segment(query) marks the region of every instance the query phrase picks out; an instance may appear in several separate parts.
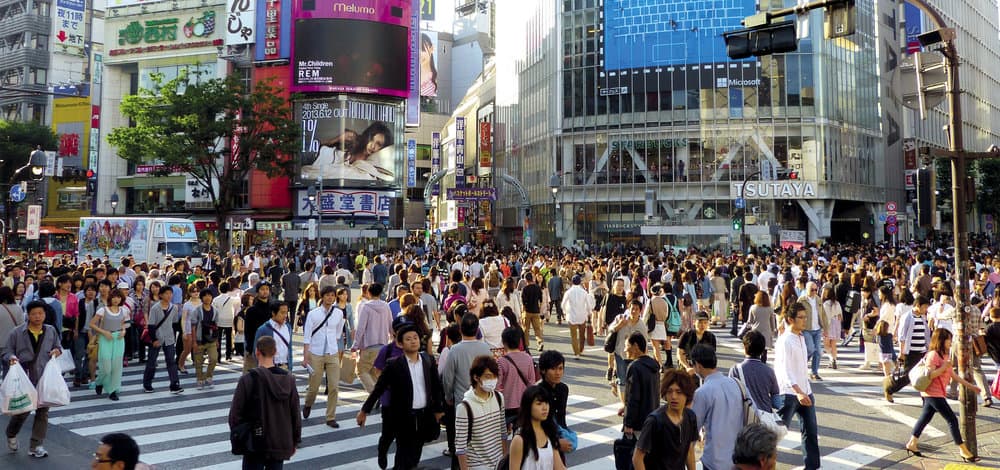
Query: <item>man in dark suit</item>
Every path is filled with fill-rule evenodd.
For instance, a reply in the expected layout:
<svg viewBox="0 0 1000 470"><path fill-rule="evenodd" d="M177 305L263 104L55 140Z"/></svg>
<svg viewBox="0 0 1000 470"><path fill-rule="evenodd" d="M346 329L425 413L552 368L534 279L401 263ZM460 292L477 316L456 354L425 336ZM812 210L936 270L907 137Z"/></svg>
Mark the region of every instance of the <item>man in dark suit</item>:
<svg viewBox="0 0 1000 470"><path fill-rule="evenodd" d="M393 469L408 470L417 467L420 461L423 445L436 439L440 432L440 421L444 414L443 389L433 358L420 351L420 338L413 324L405 323L396 331L396 339L402 346L404 354L388 362L372 391L357 415L358 426L364 426L367 414L371 412L379 398L386 390L391 393L390 402L383 411L383 428L389 427L396 430L397 450ZM379 461L380 468L386 468L386 462Z"/></svg>

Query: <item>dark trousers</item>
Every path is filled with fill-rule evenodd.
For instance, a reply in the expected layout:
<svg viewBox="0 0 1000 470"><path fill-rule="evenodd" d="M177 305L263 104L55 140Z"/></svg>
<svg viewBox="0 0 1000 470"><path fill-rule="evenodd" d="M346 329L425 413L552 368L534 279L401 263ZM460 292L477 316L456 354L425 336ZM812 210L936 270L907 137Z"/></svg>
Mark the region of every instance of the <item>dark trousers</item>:
<svg viewBox="0 0 1000 470"><path fill-rule="evenodd" d="M159 347L151 347L149 353L149 357L145 365L143 376L143 386L147 389L151 389L156 370L156 366L160 350L163 349L169 378L171 390L176 390L180 388L178 370L176 359L176 352L177 348L173 345L162 345Z"/></svg>
<svg viewBox="0 0 1000 470"><path fill-rule="evenodd" d="M35 416L32 429L30 441L30 448L33 449L42 445L47 433L49 407L35 409L34 416ZM6 429L6 436L9 438L15 438L31 413L24 413L11 416Z"/></svg>
<svg viewBox="0 0 1000 470"><path fill-rule="evenodd" d="M78 381L81 382L89 378L88 363L88 358L86 352L87 345L89 340L89 333L81 332L74 342L72 352L75 363L74 381Z"/></svg>
<svg viewBox="0 0 1000 470"><path fill-rule="evenodd" d="M885 383L884 391L890 394L895 394L911 383L908 375L912 368L914 368L921 360L924 354L912 352L907 354L903 364L903 372L897 380L886 380ZM893 374L895 377L897 374Z"/></svg>
<svg viewBox="0 0 1000 470"><path fill-rule="evenodd" d="M222 358L222 340L224 337L226 345L225 358L228 362L232 360L233 352L233 327L220 327L220 340L217 342L218 356Z"/></svg>
<svg viewBox="0 0 1000 470"><path fill-rule="evenodd" d="M380 462L386 459L392 442L397 439L395 427L383 425L381 428L381 433L379 437L377 450L378 454L377 454ZM396 462L400 461L399 447L397 446Z"/></svg>
<svg viewBox="0 0 1000 470"><path fill-rule="evenodd" d="M396 433L397 450L393 470L409 470L417 468L421 459L424 437L429 431L421 428L429 423L438 424L427 419L426 415L429 411L423 409L411 411L407 416L403 417L397 422Z"/></svg>
<svg viewBox="0 0 1000 470"><path fill-rule="evenodd" d="M923 408L920 416L914 426L912 434L914 437L919 438L923 431L934 415L939 412L948 424L950 433L956 445L961 445L963 441L956 416L944 397L923 397Z"/></svg>
<svg viewBox="0 0 1000 470"><path fill-rule="evenodd" d="M243 455L242 468L244 470L282 470L283 468L284 461L279 459L269 459L259 455L251 454Z"/></svg>
<svg viewBox="0 0 1000 470"><path fill-rule="evenodd" d="M175 356L175 362L179 360L184 348L183 331L180 323L172 323L173 332L175 339L175 345L176 345L174 354Z"/></svg>
<svg viewBox="0 0 1000 470"><path fill-rule="evenodd" d="M455 420L455 405L445 405L445 413L443 418L446 428L446 434L448 445L448 449L451 456L451 466L452 470L459 470L459 465L457 456L455 454L455 441L456 437Z"/></svg>
<svg viewBox="0 0 1000 470"><path fill-rule="evenodd" d="M553 309L556 311L557 320L561 322L563 320L564 316L561 305L561 299L554 299L550 301L548 309L548 313L550 316Z"/></svg>

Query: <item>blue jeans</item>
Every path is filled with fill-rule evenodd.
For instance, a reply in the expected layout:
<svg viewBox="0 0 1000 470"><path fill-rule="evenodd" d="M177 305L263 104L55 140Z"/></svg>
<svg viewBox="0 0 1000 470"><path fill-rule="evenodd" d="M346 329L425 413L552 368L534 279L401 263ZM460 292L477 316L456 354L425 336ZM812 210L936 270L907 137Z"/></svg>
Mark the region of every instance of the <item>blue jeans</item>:
<svg viewBox="0 0 1000 470"><path fill-rule="evenodd" d="M813 405L807 407L800 404L796 396L792 394L785 394L784 402L778 412L787 428L790 424L792 415L797 414L799 418L802 446L804 458L804 466L806 470L820 469L820 452L818 444L818 427L816 415L816 406L814 394L808 395Z"/></svg>
<svg viewBox="0 0 1000 470"><path fill-rule="evenodd" d="M959 445L963 444L962 436L959 427L958 419L944 397L923 397L923 408L920 416L914 426L912 433L914 437L919 438L923 432L924 428L928 425L935 413L940 413L948 424L951 436L955 444Z"/></svg>
<svg viewBox="0 0 1000 470"><path fill-rule="evenodd" d="M628 367L632 361L624 358L615 353L616 373L617 379L617 383L620 387L624 387L626 379L626 375ZM624 393L624 390L620 390L620 393Z"/></svg>
<svg viewBox="0 0 1000 470"><path fill-rule="evenodd" d="M822 332L821 328L816 330L805 330L802 332L807 348L808 356L811 362L811 370L812 374L817 375L823 350L822 336Z"/></svg>

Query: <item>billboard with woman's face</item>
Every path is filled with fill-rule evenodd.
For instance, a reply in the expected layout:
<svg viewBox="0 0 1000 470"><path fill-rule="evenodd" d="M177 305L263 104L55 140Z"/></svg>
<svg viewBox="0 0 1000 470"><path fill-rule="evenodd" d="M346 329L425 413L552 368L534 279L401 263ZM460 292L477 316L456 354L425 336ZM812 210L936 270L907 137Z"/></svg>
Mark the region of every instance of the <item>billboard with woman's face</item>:
<svg viewBox="0 0 1000 470"><path fill-rule="evenodd" d="M427 97L436 97L438 93L437 49L438 43L438 33L429 31L422 31L420 35L419 44L419 58L420 96Z"/></svg>
<svg viewBox="0 0 1000 470"><path fill-rule="evenodd" d="M301 165L300 182L309 186L322 177L326 188L343 187L366 187L399 188L404 171L405 142L403 138L405 119L402 105L397 102L383 101L350 96L343 100L332 98L298 101L295 105L295 114L302 128L302 147L299 160Z"/></svg>
<svg viewBox="0 0 1000 470"><path fill-rule="evenodd" d="M355 0L351 2L332 0L296 0L293 12L293 42L292 55L293 78L291 88L292 92L321 92L374 94L404 98L409 94L410 41L409 28L412 0Z"/></svg>

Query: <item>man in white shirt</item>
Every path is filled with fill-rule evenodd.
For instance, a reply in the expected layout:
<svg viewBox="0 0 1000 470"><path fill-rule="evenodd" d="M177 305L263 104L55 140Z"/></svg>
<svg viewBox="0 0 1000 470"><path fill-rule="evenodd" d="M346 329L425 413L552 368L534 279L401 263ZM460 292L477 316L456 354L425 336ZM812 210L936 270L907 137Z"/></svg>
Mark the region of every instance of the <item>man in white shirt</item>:
<svg viewBox="0 0 1000 470"><path fill-rule="evenodd" d="M785 313L786 332L781 334L775 344L776 359L774 368L780 391L783 395L784 403L778 412L787 427L790 423L792 415L796 413L799 417L803 444L804 465L806 470L820 469L820 453L818 443L818 429L814 399L809 380L808 352L803 332L809 319L806 307L802 302L795 302Z"/></svg>
<svg viewBox="0 0 1000 470"><path fill-rule="evenodd" d="M569 325L572 346L575 357L579 359L583 352L586 333L586 323L590 314L594 309L594 298L585 291L581 285L582 279L580 275L575 275L572 279L572 285L566 292L563 297L561 304L561 308L566 314Z"/></svg>
<svg viewBox="0 0 1000 470"><path fill-rule="evenodd" d="M346 313L334 304L337 302L334 286L326 286L321 292L321 304L308 313L304 325L303 365L310 369L309 383L303 410L303 417L308 418L317 395L320 382L326 373L328 396L327 394L326 424L333 428L339 428L336 419L336 407L338 398L340 370L340 360L338 343L343 332Z"/></svg>

